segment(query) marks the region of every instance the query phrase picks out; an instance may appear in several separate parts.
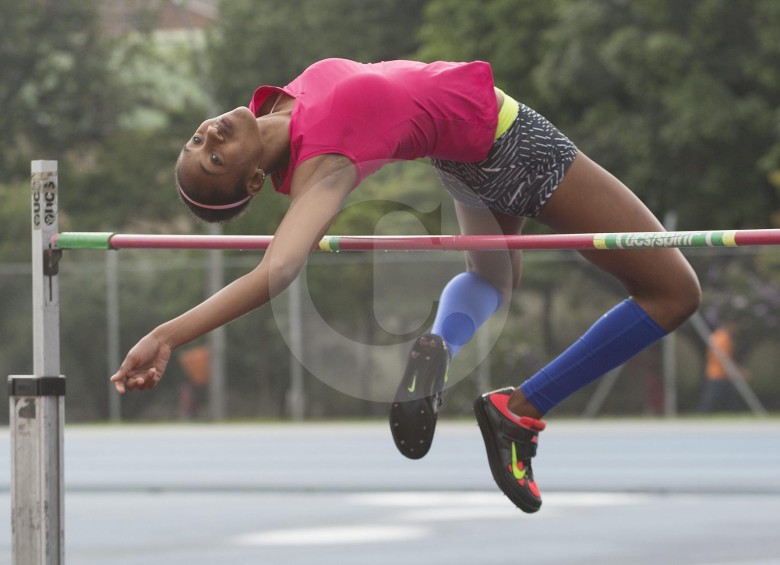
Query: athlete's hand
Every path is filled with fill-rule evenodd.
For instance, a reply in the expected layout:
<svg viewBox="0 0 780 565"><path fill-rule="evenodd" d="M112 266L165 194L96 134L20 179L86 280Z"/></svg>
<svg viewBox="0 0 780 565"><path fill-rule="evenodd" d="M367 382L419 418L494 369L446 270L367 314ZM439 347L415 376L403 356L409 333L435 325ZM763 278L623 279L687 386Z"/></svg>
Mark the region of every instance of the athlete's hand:
<svg viewBox="0 0 780 565"><path fill-rule="evenodd" d="M171 347L150 333L139 341L129 352L117 372L110 378L119 393L123 394L127 391L153 389L159 382L162 377L171 356Z"/></svg>

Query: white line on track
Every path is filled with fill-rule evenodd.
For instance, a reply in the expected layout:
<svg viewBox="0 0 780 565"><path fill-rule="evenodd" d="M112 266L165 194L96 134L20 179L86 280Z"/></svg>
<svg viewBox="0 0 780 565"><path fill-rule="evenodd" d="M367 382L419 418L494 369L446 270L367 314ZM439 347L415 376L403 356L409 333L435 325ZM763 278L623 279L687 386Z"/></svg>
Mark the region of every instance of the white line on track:
<svg viewBox="0 0 780 565"><path fill-rule="evenodd" d="M427 537L432 533L424 528L414 527L381 525L355 525L313 528L287 529L271 530L244 535L232 540L236 545L247 546L294 546L317 545L340 545L374 543L393 541L405 541Z"/></svg>
<svg viewBox="0 0 780 565"><path fill-rule="evenodd" d="M266 546L343 545L377 543L392 541L405 541L430 537L434 534L431 525L437 522L465 521L477 519L488 520L518 519L525 516L499 493L463 492L379 492L347 495L344 504L380 507L392 509L383 519L393 523L357 524L347 524L334 526L267 530L242 535L231 540L233 544L241 546ZM544 497L551 508L539 514L540 518L557 516L562 508L630 505L643 503L651 497L644 495L614 493L552 493Z"/></svg>

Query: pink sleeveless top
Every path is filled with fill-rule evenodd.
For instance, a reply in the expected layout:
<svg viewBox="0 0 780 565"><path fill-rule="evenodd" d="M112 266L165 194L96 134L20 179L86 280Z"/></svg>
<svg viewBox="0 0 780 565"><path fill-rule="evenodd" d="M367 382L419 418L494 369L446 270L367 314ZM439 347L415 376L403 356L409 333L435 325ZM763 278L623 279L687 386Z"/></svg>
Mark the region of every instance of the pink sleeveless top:
<svg viewBox="0 0 780 565"><path fill-rule="evenodd" d="M282 91L295 98L290 125L290 158L288 167L272 176L275 190L289 195L292 173L299 164L314 156L331 153L344 155L355 164L357 173L356 184L388 162L428 157L463 162L478 162L486 157L493 144L498 111L490 65L484 62L457 63L439 62L428 64L409 61L394 61L371 64L364 64L342 59L327 59L313 65L285 87L262 86L254 92L249 108L256 115L268 97Z"/></svg>

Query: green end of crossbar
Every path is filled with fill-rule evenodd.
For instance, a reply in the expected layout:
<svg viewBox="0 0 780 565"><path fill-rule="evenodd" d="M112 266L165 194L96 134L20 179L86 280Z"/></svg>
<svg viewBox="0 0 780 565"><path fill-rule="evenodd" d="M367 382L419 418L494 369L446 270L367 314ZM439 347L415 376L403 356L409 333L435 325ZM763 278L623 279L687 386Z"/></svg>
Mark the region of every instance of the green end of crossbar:
<svg viewBox="0 0 780 565"><path fill-rule="evenodd" d="M64 232L57 235L56 244L57 248L62 249L82 249L103 250L112 249L110 243L110 239L114 232Z"/></svg>

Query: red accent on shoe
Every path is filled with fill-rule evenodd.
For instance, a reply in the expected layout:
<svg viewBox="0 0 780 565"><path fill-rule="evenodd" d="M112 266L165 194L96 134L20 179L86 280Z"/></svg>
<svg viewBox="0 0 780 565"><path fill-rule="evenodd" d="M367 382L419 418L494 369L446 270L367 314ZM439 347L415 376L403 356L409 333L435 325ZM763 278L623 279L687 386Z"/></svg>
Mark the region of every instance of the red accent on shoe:
<svg viewBox="0 0 780 565"><path fill-rule="evenodd" d="M508 401L511 395L495 393L487 395L490 401L499 412L507 418L517 424L523 427L538 432L545 430L546 424L544 421L525 416L519 417L508 409Z"/></svg>
<svg viewBox="0 0 780 565"><path fill-rule="evenodd" d="M510 396L507 394L502 394L496 393L488 395L489 400L499 412L507 418L519 425L521 425L521 418L513 413L508 408L508 401Z"/></svg>
<svg viewBox="0 0 780 565"><path fill-rule="evenodd" d="M525 486L526 479L525 481L525 479L521 479L519 481L518 479L518 483L521 485L519 486Z"/></svg>
<svg viewBox="0 0 780 565"><path fill-rule="evenodd" d="M529 484L529 488L533 494L537 497L541 497L540 492L535 482L536 481L530 481Z"/></svg>
<svg viewBox="0 0 780 565"><path fill-rule="evenodd" d="M543 430L546 428L546 424L544 421L529 417L523 416L525 417L520 417L520 425L527 428L537 432L545 431Z"/></svg>

